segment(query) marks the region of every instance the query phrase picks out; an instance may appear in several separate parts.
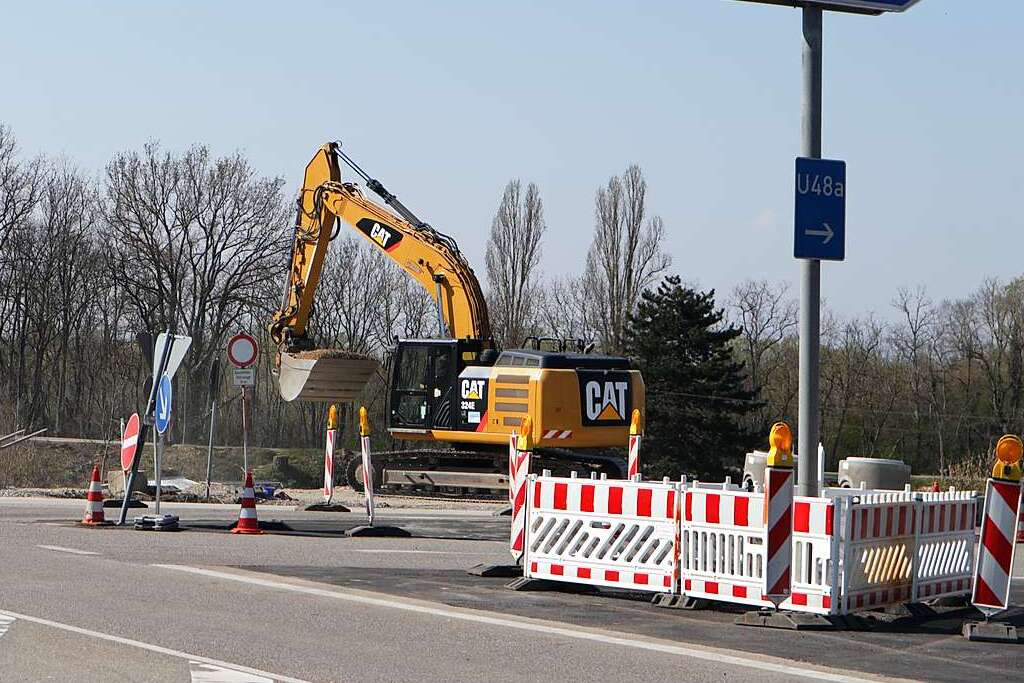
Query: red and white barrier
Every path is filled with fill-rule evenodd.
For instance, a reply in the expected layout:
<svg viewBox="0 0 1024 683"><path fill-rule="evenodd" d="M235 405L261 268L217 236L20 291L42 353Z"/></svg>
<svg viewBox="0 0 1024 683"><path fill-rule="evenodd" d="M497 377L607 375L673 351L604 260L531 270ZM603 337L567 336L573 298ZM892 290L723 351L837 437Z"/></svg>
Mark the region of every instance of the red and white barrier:
<svg viewBox="0 0 1024 683"><path fill-rule="evenodd" d="M508 497L510 506L513 502L514 498L513 473L515 469L515 461L517 450L518 437L517 433L514 429L510 434L508 458L508 469L510 476L508 484Z"/></svg>
<svg viewBox="0 0 1024 683"><path fill-rule="evenodd" d="M323 492L325 503L330 504L333 496L334 488L334 455L336 430L332 429L328 429L326 435L325 457L324 464L324 481Z"/></svg>
<svg viewBox="0 0 1024 683"><path fill-rule="evenodd" d="M678 592L678 548L677 517L679 513L677 485L669 483L631 482L551 477L546 474L540 477L531 475L527 489L527 526L523 576L594 585L669 593Z"/></svg>
<svg viewBox="0 0 1024 683"><path fill-rule="evenodd" d="M792 470L786 472L764 492L748 492L730 484L626 482L594 479L531 477L526 496L524 577L671 593L761 607L777 604L783 609L831 615L968 593L973 585L976 500L974 492L876 492L829 489L823 497L792 497ZM1018 513L1016 507L1005 515L1014 533ZM773 487L777 487L777 511L770 511ZM774 570L768 557L779 558ZM783 550L788 530L789 550Z"/></svg>
<svg viewBox="0 0 1024 683"><path fill-rule="evenodd" d="M791 580L793 522L792 517L794 474L792 468L766 467L765 474L767 503L765 507L766 531L765 536L766 558L766 567L763 584L763 596L776 604L780 603L790 594Z"/></svg>
<svg viewBox="0 0 1024 683"><path fill-rule="evenodd" d="M627 478L632 481L639 473L639 455L640 453L641 435L629 435L627 471Z"/></svg>
<svg viewBox="0 0 1024 683"><path fill-rule="evenodd" d="M361 452L362 476L364 489L365 505L368 518L368 524L372 526L375 512L374 495L374 485L369 435L364 435L360 437Z"/></svg>
<svg viewBox="0 0 1024 683"><path fill-rule="evenodd" d="M995 480L990 478L987 482L983 522L977 558L977 566L971 602L988 617L1009 607L1010 578L1015 546L1014 538L1019 518L1021 491L1021 482Z"/></svg>
<svg viewBox="0 0 1024 683"><path fill-rule="evenodd" d="M521 451L517 449L512 457L509 478L510 493L512 491L512 516L510 538L510 551L514 559L518 563L524 555L526 527L526 509L527 487L532 451Z"/></svg>

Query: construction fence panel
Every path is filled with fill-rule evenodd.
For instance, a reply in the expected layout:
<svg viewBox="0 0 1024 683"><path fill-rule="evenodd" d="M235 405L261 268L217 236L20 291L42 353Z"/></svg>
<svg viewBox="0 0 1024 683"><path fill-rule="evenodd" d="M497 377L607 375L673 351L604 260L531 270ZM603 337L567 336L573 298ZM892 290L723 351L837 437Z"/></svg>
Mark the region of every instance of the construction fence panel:
<svg viewBox="0 0 1024 683"><path fill-rule="evenodd" d="M678 593L678 571L679 561L678 528L679 500L678 485L670 483L637 482L555 477L532 475L527 492L527 531L524 577L646 591L669 593Z"/></svg>
<svg viewBox="0 0 1024 683"><path fill-rule="evenodd" d="M975 551L975 532L977 524L978 498L973 491L948 491L919 494L919 525L917 533L917 548L914 570L914 601L929 600L942 597L969 594L974 571Z"/></svg>
<svg viewBox="0 0 1024 683"><path fill-rule="evenodd" d="M843 525L842 544L842 614L911 601L913 589L913 565L917 511L913 494L906 492L864 493L857 497L841 499Z"/></svg>

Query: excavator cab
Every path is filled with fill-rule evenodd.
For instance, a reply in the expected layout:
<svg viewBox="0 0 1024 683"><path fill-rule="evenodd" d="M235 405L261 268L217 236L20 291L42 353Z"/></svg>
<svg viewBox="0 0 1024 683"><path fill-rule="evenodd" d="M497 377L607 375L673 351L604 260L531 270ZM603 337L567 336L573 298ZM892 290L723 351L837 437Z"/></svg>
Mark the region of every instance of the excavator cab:
<svg viewBox="0 0 1024 683"><path fill-rule="evenodd" d="M460 375L468 364L478 365L484 355L481 340L465 339L460 340L444 339L440 340L399 340L391 361L388 427L393 433L409 432L416 433L432 430L448 430L457 428L460 398L459 385Z"/></svg>

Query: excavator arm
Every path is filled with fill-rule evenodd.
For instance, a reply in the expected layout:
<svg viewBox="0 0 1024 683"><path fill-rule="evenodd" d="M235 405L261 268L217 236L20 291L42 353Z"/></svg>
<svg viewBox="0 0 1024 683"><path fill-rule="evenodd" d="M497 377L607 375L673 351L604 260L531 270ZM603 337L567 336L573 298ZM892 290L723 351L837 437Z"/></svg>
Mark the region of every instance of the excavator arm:
<svg viewBox="0 0 1024 683"><path fill-rule="evenodd" d="M449 337L489 340L491 336L486 304L477 278L453 240L420 220L380 183L366 174L342 152L338 143L329 143L320 148L306 167L303 184L297 203L297 217L289 270L281 307L273 316L270 328L271 337L279 346L282 396L290 400L285 385L295 387L296 381L286 381L285 372L296 362L308 367L309 379L325 373L313 371L313 364L319 364L321 372L331 365L324 360L343 361L319 350L307 331L327 250L339 226L338 219L352 227L424 287L436 302L440 321ZM355 184L342 182L339 160L345 161L394 212L367 199ZM331 392L325 383L316 382L316 391L302 389L291 399L312 400L346 396L350 391ZM346 369L341 362L336 362L332 376L342 376Z"/></svg>

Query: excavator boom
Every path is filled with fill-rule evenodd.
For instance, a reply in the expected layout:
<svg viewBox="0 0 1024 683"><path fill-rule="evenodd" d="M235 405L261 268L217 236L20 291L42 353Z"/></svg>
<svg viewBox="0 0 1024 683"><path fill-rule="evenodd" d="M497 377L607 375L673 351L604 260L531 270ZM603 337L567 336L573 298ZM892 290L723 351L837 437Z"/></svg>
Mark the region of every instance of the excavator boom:
<svg viewBox="0 0 1024 683"><path fill-rule="evenodd" d="M329 143L321 147L306 167L302 189L297 202L297 215L290 267L280 310L274 314L269 331L279 347L280 390L285 400L349 400L355 397L376 369L376 362L327 349L317 349L307 330L329 242L336 234L338 219L349 225L424 287L436 302L442 331L452 338L489 340L491 335L485 301L478 280L453 240L421 221L378 181L369 176L341 151L339 143ZM355 184L342 182L339 160L345 161L397 214L367 199Z"/></svg>

